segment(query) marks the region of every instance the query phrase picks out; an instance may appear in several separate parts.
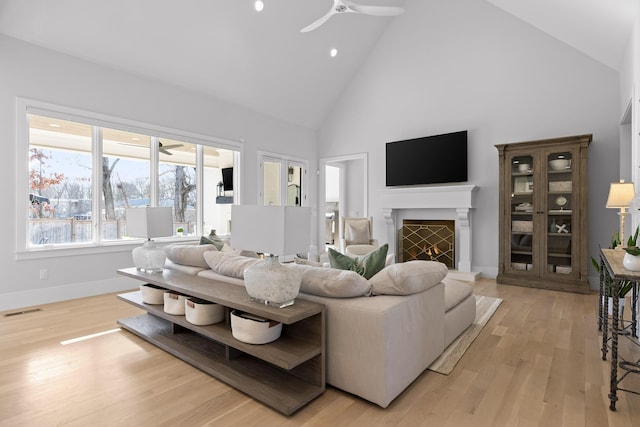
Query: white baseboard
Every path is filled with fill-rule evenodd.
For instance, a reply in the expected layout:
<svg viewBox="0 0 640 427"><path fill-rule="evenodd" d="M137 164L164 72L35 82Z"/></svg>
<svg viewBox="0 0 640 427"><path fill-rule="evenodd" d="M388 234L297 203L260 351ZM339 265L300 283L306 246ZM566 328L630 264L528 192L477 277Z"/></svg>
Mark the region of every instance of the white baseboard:
<svg viewBox="0 0 640 427"><path fill-rule="evenodd" d="M0 294L0 311L4 311L28 307L91 296L134 289L137 288L140 282L126 277L116 277L114 278L96 281L75 283L66 285L46 288L40 288L26 291Z"/></svg>

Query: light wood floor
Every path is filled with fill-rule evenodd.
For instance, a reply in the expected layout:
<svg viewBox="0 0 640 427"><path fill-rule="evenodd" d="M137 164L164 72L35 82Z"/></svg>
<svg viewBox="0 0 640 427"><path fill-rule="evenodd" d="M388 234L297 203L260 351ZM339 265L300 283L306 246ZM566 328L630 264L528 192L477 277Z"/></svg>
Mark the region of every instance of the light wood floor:
<svg viewBox="0 0 640 427"><path fill-rule="evenodd" d="M502 297L503 303L451 374L446 376L426 371L385 410L330 386L320 397L290 417L283 416L125 331L117 331L82 341L63 345L62 341L115 329L117 318L138 314L139 310L117 299L114 294L40 306L41 311L0 318L0 426L253 426L420 426L640 426L640 395L620 392L616 413L608 410L609 363L601 360L600 349L601 340L596 323L597 295L580 295L500 285L491 280L481 280L474 285L476 294ZM627 382L627 388L640 389L640 375ZM625 346L622 352L638 351Z"/></svg>

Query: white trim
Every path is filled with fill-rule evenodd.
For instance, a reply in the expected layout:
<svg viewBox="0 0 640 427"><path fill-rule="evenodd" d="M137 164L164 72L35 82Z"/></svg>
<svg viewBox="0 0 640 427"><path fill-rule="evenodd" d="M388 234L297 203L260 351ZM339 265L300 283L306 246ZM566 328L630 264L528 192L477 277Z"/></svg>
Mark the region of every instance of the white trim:
<svg viewBox="0 0 640 427"><path fill-rule="evenodd" d="M29 307L73 299L116 292L126 291L138 288L140 283L136 280L124 277L116 277L97 281L84 282L52 287L41 288L25 291L8 293L4 293L0 302L0 311L10 310L20 308Z"/></svg>

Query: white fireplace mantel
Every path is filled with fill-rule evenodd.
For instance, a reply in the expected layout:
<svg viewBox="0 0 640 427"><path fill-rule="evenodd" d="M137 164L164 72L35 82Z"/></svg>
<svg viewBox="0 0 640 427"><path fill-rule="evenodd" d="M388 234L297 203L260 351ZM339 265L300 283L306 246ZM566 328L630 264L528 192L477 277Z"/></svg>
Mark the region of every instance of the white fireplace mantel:
<svg viewBox="0 0 640 427"><path fill-rule="evenodd" d="M473 210L478 187L474 185L457 185L452 186L423 187L415 188L399 188L387 189L382 193L381 200L388 233L389 251L397 255L398 241L398 232L402 225L398 223L399 213L412 210L438 210L446 213L455 220L456 234L457 278L473 281L479 274L471 272L472 235L471 208Z"/></svg>

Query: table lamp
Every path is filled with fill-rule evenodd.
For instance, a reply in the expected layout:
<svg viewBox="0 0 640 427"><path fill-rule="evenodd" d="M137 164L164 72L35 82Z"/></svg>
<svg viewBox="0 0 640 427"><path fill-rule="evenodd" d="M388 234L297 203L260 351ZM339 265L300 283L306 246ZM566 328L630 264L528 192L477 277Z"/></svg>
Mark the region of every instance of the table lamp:
<svg viewBox="0 0 640 427"><path fill-rule="evenodd" d="M311 224L310 208L302 207L245 205L232 205L232 221L231 244L234 248L265 253L264 260L246 269L244 273L245 288L251 300L264 304L282 308L293 304L299 290L301 282L301 272L297 269L281 265L277 256L308 252L309 247Z"/></svg>
<svg viewBox="0 0 640 427"><path fill-rule="evenodd" d="M619 247L625 244L624 225L624 220L631 201L635 194L634 183L625 183L622 178L619 182L610 183L610 188L606 205L606 208L613 208L620 209L619 215L620 217L620 243Z"/></svg>
<svg viewBox="0 0 640 427"><path fill-rule="evenodd" d="M132 237L142 237L147 239L143 246L134 248L132 252L132 256L135 267L140 271L147 272L161 272L163 268L166 258L164 250L156 246L152 238L169 236L173 235L173 213L171 207L138 207L138 208L126 208L126 230L128 235Z"/></svg>

